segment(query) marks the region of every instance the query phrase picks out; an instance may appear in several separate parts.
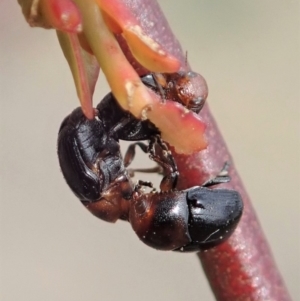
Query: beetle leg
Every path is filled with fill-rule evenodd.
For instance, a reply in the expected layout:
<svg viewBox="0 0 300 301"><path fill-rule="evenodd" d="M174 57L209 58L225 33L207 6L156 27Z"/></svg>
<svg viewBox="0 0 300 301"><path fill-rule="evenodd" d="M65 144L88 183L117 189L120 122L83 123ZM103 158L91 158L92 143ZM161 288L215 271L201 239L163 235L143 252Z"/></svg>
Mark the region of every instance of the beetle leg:
<svg viewBox="0 0 300 301"><path fill-rule="evenodd" d="M147 187L152 188L151 192L153 193L157 191L156 190L153 186L153 183L149 181L147 181L139 180L137 184L135 186L135 191L139 193L140 195L142 188L143 187Z"/></svg>
<svg viewBox="0 0 300 301"><path fill-rule="evenodd" d="M168 191L173 189L176 187L177 181L179 175L176 163L171 153L170 152L166 143L162 141L161 137L158 135L153 135L149 141L149 146L141 142L137 142L130 145L128 148L124 158L124 164L127 168L135 157L135 149L138 145L144 153L149 153L149 158L154 161L159 165L155 167L147 169L133 169L129 170L130 176L133 177L135 172L147 172L145 173L155 172L161 174L166 173L161 182L160 187L161 191Z"/></svg>
<svg viewBox="0 0 300 301"><path fill-rule="evenodd" d="M128 148L124 157L124 163L125 167L128 167L131 163L133 160L135 156L135 150L136 146L139 146L143 152L148 153L148 147L145 143L139 142L135 142L137 143L130 144Z"/></svg>
<svg viewBox="0 0 300 301"><path fill-rule="evenodd" d="M176 163L173 157L168 148L167 144L162 141L160 136L156 135L151 138L149 144L149 158L158 163L164 170L166 174L162 180L159 188L163 191L167 191L175 189L177 184L177 180L179 175ZM157 154L157 152L162 152L163 156ZM157 146L161 148L157 150Z"/></svg>
<svg viewBox="0 0 300 301"><path fill-rule="evenodd" d="M160 135L156 135L151 138L149 144L149 153L154 156L155 156L156 151L155 149L155 145L158 145L161 149L165 159L166 157L166 164L170 166L174 172L177 171L177 166L175 160L168 147L166 143L161 139Z"/></svg>
<svg viewBox="0 0 300 301"><path fill-rule="evenodd" d="M109 136L111 137L119 131L123 129L128 123L132 122L132 117L128 114L127 113L125 117L124 117L115 125L109 130Z"/></svg>
<svg viewBox="0 0 300 301"><path fill-rule="evenodd" d="M153 188L153 183L148 181L139 180L138 183L138 184L140 187L143 186L151 188Z"/></svg>
<svg viewBox="0 0 300 301"><path fill-rule="evenodd" d="M150 168L141 168L127 169L127 170L129 173L130 177L134 177L135 173L135 172L148 173L156 173L162 175L163 173L163 168L161 166L157 165L157 166Z"/></svg>
<svg viewBox="0 0 300 301"><path fill-rule="evenodd" d="M148 153L149 153L149 146L141 142L130 144L126 152L124 159L124 163L125 167L128 167L131 163L133 160L135 156L135 150L136 146L139 146L142 150L143 152ZM131 169L127 169L128 173L129 173L130 177L134 177L136 171L137 172L150 173L154 173L163 174L163 170L162 166L158 165L157 166L150 168L140 168L142 169L137 168Z"/></svg>
<svg viewBox="0 0 300 301"><path fill-rule="evenodd" d="M201 185L204 187L208 187L223 183L226 183L230 181L231 179L229 175L228 171L230 164L230 163L226 161L224 164L223 168L221 170L218 175L215 176L215 177L208 180Z"/></svg>

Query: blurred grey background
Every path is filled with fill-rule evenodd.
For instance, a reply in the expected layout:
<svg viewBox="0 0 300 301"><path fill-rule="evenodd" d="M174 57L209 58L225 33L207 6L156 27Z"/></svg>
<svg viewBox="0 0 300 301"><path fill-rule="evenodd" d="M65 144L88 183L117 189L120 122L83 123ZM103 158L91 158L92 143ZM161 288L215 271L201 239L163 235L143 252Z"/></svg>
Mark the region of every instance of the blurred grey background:
<svg viewBox="0 0 300 301"><path fill-rule="evenodd" d="M0 4L0 220L0 259L0 299L5 301L102 300L166 300L179 301L214 300L195 254L184 255L170 252L158 252L147 247L139 241L128 223L118 222L114 225L97 220L84 209L66 185L59 169L56 153L56 137L61 120L78 104L72 78L53 31L30 29L23 19L17 1L2 0ZM160 3L175 33L188 53L189 62L195 71L200 72L207 80L210 92L208 101L221 130L233 155L236 164L251 197L277 263L292 296L297 300L299 295L299 213L300 190L299 141L299 81L300 77L299 40L299 1L285 0L241 1L177 1L165 0ZM109 91L102 75L97 87L95 100L99 100ZM149 166L150 162L141 154L134 165ZM158 183L159 178L143 177Z"/></svg>

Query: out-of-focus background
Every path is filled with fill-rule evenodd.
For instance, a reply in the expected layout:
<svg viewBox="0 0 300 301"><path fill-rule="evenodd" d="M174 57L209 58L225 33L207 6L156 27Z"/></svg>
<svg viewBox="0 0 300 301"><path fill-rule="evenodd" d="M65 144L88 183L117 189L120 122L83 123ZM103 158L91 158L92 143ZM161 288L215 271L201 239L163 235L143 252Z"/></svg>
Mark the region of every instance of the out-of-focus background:
<svg viewBox="0 0 300 301"><path fill-rule="evenodd" d="M182 254L155 251L142 244L136 237L129 224L120 221L113 225L97 220L85 210L66 185L59 169L56 151L57 132L61 121L78 103L72 78L53 31L31 28L26 24L16 1L2 0L0 6L0 235L1 242L0 249L0 299L4 301L103 300L166 300L179 301L214 300L195 254ZM300 78L299 19L299 1L247 1L243 0L237 1L177 1L165 0L160 3L174 31L188 55L189 62L195 71L200 72L207 80L210 91L208 101L221 130L233 155L236 164L253 202L281 273L294 300L299 299L299 198L300 194L299 137L299 82ZM95 100L100 100L109 90L102 75L97 87ZM151 162L140 155L134 166L150 166ZM142 176L158 183L159 179Z"/></svg>

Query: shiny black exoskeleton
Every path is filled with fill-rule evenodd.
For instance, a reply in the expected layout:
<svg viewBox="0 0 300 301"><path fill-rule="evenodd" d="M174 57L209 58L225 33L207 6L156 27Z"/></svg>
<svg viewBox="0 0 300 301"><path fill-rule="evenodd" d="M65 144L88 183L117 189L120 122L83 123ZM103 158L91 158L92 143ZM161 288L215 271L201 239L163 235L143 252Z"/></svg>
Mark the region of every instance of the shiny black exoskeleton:
<svg viewBox="0 0 300 301"><path fill-rule="evenodd" d="M222 189L211 189L200 186L196 186L182 191L172 191L141 195L138 199L133 198L129 217L133 228L141 240L146 244L151 247L162 250L193 251L204 250L219 244L228 238L233 232L241 216L243 207L241 198L237 191Z"/></svg>
<svg viewBox="0 0 300 301"><path fill-rule="evenodd" d="M171 155L164 156L162 151L164 146L154 132L150 147L146 148L140 143L135 143L149 153L154 161L164 166L168 173L164 179L164 191L145 193L140 185L148 185L145 183L133 184L126 168L128 162L123 163L118 141L124 132L126 138L131 132L133 137L137 137L134 130L132 117L123 119L113 124L111 115L102 116L100 112L99 116L92 120L86 120L80 108L76 108L63 122L59 130L58 143L58 154L60 166L67 183L86 208L96 216L106 221L114 222L118 219L128 220L139 238L148 245L154 248L163 250L193 251L206 249L222 242L232 234L242 214L243 205L239 192L223 189L211 189L207 187L230 180L227 176L222 174L201 186L197 186L181 191L171 190L172 186L177 175L176 165ZM148 126L146 132L149 139ZM126 131L126 125L130 127Z"/></svg>
<svg viewBox="0 0 300 301"><path fill-rule="evenodd" d="M144 120L137 119L129 112L124 111L118 103L116 99L112 93L108 93L103 99L96 107L97 111L97 115L102 122L104 127L106 131L110 131L110 129L115 127L117 124L121 125L122 130L116 131L117 139L129 141L147 140L156 135L160 133L153 123L148 120Z"/></svg>
<svg viewBox="0 0 300 301"><path fill-rule="evenodd" d="M114 222L118 219L128 219L128 202L132 197L134 186L124 166L120 151L118 140L115 136L114 130L108 131L104 128L102 120L96 118L92 120L88 120L84 115L81 108L76 108L70 115L65 118L60 127L58 139L58 155L60 166L67 183L71 189L84 205L100 218L107 221Z"/></svg>

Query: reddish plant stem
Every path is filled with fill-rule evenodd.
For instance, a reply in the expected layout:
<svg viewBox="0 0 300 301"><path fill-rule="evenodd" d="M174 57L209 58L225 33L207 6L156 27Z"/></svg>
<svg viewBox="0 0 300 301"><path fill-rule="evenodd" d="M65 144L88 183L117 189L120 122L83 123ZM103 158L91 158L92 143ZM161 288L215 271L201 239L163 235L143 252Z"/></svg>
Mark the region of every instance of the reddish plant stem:
<svg viewBox="0 0 300 301"><path fill-rule="evenodd" d="M229 240L219 246L205 252L197 253L200 259L205 272L217 300L228 301L234 301L251 300L256 301L277 300L286 301L291 300L273 258L269 247L249 198L233 163L226 145L207 106L201 113L204 121L207 125L207 137L209 144L207 149L191 156L176 156L177 163L179 168L181 177L180 179L179 188L188 187L204 182L206 179L216 175L223 165L225 161L231 162L230 175L232 179L230 183L222 184L223 188L233 189L239 191L242 197L244 204L244 212L241 220L236 230Z"/></svg>
<svg viewBox="0 0 300 301"><path fill-rule="evenodd" d="M271 252L249 198L234 165L228 150L207 105L201 112L201 116L207 125L206 133L209 145L207 149L191 156L175 155L180 173L179 189L185 188L200 184L220 171L225 161L231 161L230 174L232 179L230 183L222 184L225 188L239 190L244 202L244 212L240 223L235 232L228 241L219 246L207 251L198 254L209 282L217 300L222 301L240 301L245 300L261 301L274 300L287 301L291 300L280 274L273 259ZM123 0L140 21L141 25L145 32L161 44L167 50L184 62L184 55L178 42L171 31L163 14L155 0ZM145 72L136 63L128 51L125 44L121 42L124 52L128 54L128 58L141 74Z"/></svg>

